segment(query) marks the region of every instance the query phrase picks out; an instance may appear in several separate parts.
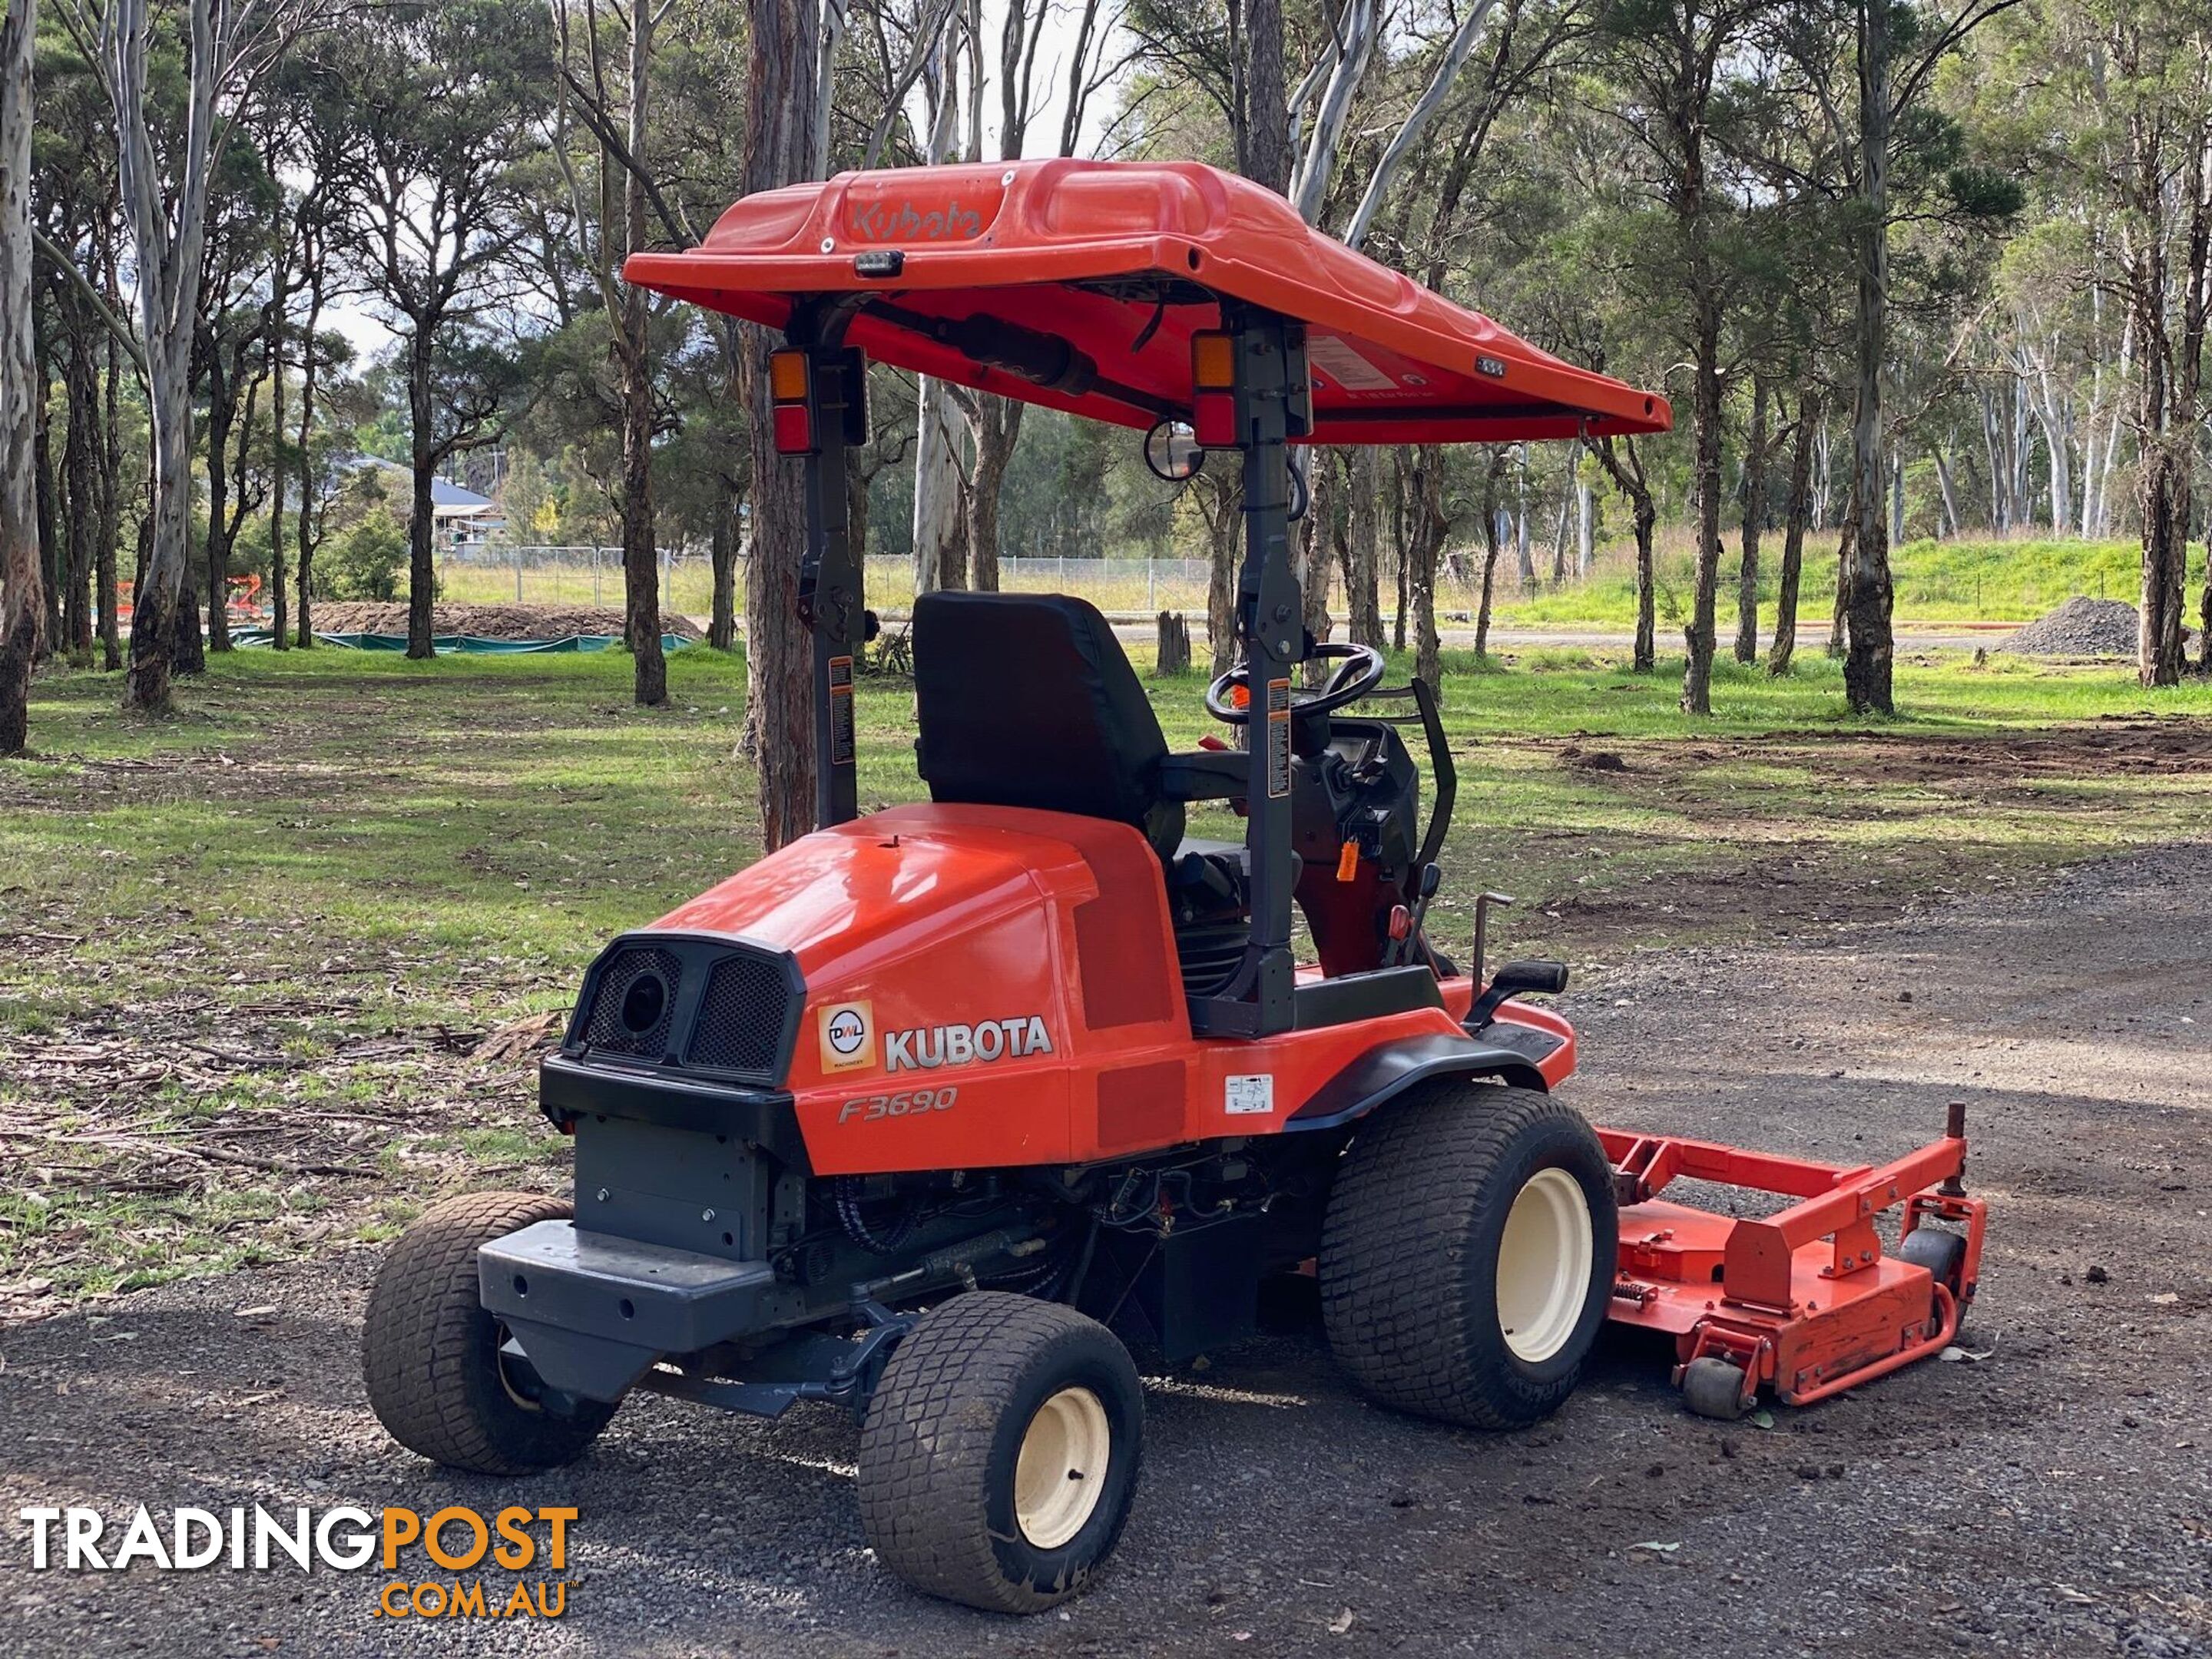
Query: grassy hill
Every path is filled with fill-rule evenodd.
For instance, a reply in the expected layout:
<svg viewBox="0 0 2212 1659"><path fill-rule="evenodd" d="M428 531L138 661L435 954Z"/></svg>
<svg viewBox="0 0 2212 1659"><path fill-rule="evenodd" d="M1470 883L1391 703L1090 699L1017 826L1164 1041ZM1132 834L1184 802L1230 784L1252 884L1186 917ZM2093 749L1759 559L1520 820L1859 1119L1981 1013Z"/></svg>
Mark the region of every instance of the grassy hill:
<svg viewBox="0 0 2212 1659"><path fill-rule="evenodd" d="M2078 594L2133 601L2138 583L2139 547L2131 541L1961 539L1912 541L1893 551L1897 617L1901 622L2026 622ZM1497 615L1502 626L1583 625L1628 628L1635 609L1632 544L1623 540L1602 548L1589 580L1523 597L1502 583ZM1692 588L1693 546L1687 532L1662 533L1656 560L1656 601L1662 628L1670 635L1687 612ZM1808 538L1800 627L1824 626L1832 602L1836 536L1832 530ZM1771 617L1781 541L1778 533L1762 544L1761 622ZM1733 626L1737 544L1731 536L1723 547L1720 614L1725 629ZM2196 592L2203 577L2200 555L2192 562L2191 592Z"/></svg>

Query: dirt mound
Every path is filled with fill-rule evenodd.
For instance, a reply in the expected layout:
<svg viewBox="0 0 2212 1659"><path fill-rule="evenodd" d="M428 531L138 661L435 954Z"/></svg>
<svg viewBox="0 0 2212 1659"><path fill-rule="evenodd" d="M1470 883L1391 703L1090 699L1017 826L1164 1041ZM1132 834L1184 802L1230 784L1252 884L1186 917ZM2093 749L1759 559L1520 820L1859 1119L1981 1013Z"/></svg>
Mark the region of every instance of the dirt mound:
<svg viewBox="0 0 2212 1659"><path fill-rule="evenodd" d="M620 636L625 618L619 609L584 605L471 605L438 604L433 607L433 632L437 635L461 635L505 641L555 640L579 635ZM318 605L313 623L322 632L405 635L409 609L404 603L354 601ZM661 619L663 632L691 640L704 638L702 630L685 617L664 610Z"/></svg>
<svg viewBox="0 0 2212 1659"><path fill-rule="evenodd" d="M2124 602L2077 596L2006 637L1996 649L2016 653L2062 658L2100 657L2133 657L2137 653L2139 624L2137 610Z"/></svg>

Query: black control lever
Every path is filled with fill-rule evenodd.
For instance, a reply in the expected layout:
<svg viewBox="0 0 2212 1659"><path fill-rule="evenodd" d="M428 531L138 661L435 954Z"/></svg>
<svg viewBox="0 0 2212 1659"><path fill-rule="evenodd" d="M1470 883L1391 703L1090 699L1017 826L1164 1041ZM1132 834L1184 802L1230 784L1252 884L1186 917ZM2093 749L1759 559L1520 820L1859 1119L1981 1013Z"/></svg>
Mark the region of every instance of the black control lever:
<svg viewBox="0 0 2212 1659"><path fill-rule="evenodd" d="M1541 958L1511 961L1502 964L1491 983L1471 1007L1466 1024L1470 1031L1479 1030L1491 1023L1500 1006L1513 997L1527 993L1556 994L1567 989L1570 971L1565 963Z"/></svg>

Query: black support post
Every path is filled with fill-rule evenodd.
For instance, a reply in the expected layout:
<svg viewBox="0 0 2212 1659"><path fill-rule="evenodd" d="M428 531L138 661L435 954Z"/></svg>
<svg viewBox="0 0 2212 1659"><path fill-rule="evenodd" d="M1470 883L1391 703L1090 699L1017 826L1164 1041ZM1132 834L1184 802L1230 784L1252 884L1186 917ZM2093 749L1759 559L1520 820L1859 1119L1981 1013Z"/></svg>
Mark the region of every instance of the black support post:
<svg viewBox="0 0 2212 1659"><path fill-rule="evenodd" d="M1291 943L1293 891L1297 879L1291 824L1291 699L1297 668L1306 654L1302 595L1291 556L1288 439L1304 434L1310 418L1304 331L1273 313L1224 306L1224 325L1235 337L1237 425L1243 457L1246 544L1237 599L1237 626L1250 692L1247 847L1250 867L1251 934L1240 971L1220 995L1193 1001L1194 1028L1203 1034L1258 1036L1288 1030L1295 1022L1295 966Z"/></svg>
<svg viewBox="0 0 2212 1659"><path fill-rule="evenodd" d="M848 437L865 401L865 363L860 352L832 341L809 344L809 402L815 450L805 461L807 537L799 587L801 612L813 642L817 829L848 821L857 816L855 677L856 655L865 641L865 598L862 574L851 553L846 454ZM755 556L772 556L772 550L756 549ZM793 344L805 344L793 331Z"/></svg>

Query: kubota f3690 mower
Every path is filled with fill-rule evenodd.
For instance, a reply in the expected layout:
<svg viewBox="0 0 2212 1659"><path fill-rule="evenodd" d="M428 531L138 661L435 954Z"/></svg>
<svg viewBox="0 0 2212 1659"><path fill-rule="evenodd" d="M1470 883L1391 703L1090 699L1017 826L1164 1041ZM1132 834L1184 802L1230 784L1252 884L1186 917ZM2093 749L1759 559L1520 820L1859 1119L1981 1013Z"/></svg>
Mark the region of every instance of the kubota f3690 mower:
<svg viewBox="0 0 2212 1659"><path fill-rule="evenodd" d="M1302 445L1518 441L1664 430L1662 400L1568 365L1310 230L1273 195L1206 167L1056 161L858 173L744 199L693 252L632 258L628 279L778 331L757 419L806 480L806 543L753 556L791 560L792 599L812 635L818 828L648 927L615 939L588 970L562 1047L542 1066L542 1110L575 1144L574 1200L478 1194L441 1205L397 1243L373 1291L364 1348L370 1401L398 1441L447 1466L509 1474L574 1460L636 1388L771 1418L800 1400L844 1403L862 1417L857 1492L880 1562L915 1587L989 1609L1036 1610L1070 1595L1115 1547L1139 1476L1142 1393L1121 1331L1174 1363L1249 1333L1267 1277L1310 1269L1337 1360L1378 1401L1457 1425L1510 1429L1560 1405L1607 1316L1673 1335L1691 1405L1733 1416L1762 1388L1808 1402L1939 1347L1974 1288L1982 1212L1962 1191L1963 1128L1881 1170L1845 1170L1591 1127L1553 1093L1576 1061L1568 1022L1516 999L1565 986L1558 963L1510 962L1485 978L1480 908L1470 960L1427 927L1455 788L1430 687L1386 693L1378 652L1309 640L1287 541L1304 498ZM870 623L847 532L846 451L865 437L864 357L1144 431L1156 471L1184 477L1209 453L1240 462L1247 542L1235 603L1241 665L1208 691L1208 710L1249 740L1173 754L1116 638L1091 605L1066 596L939 592L916 601L912 635L923 804L857 814L853 668ZM1656 1196L1675 1176L1757 1188L1798 1200L1764 1219L1734 1221ZM1186 809L1212 801L1243 814L1242 843L1186 838ZM1430 778L1426 819L1404 729L1422 733ZM1886 1255L1874 1217L1896 1206L1905 1237ZM1293 959L1293 909L1303 912L1317 961Z"/></svg>

